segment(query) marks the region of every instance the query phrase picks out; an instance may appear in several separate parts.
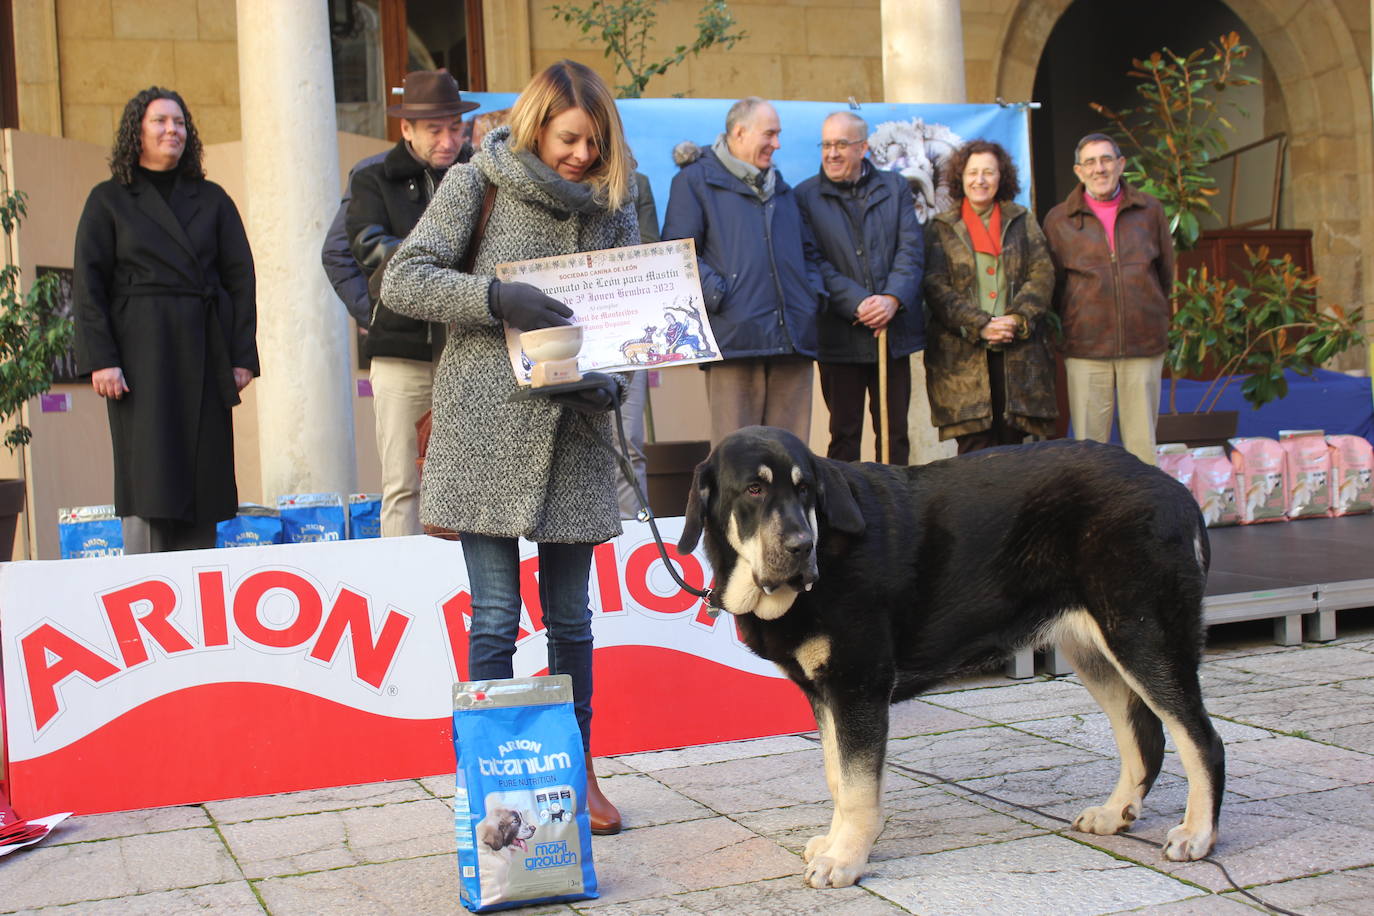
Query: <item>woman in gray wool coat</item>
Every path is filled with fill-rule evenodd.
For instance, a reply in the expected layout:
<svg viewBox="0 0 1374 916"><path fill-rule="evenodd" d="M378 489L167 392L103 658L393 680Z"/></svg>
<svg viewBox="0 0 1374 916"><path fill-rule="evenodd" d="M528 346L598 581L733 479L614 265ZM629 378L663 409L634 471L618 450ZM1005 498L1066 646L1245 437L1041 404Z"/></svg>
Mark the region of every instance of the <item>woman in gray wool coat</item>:
<svg viewBox="0 0 1374 916"><path fill-rule="evenodd" d="M593 436L610 439L610 395L602 389L509 404L508 396L517 389L507 354L502 322L523 330L566 324L573 311L529 284L495 280L494 264L637 244L638 232L632 188L634 165L610 91L599 77L586 66L564 59L533 78L513 105L508 125L489 132L470 163L451 168L418 224L398 249L384 276L382 297L395 312L447 324L447 342L435 373L432 430L422 481L422 522L459 531L473 598L467 676L474 680L510 677L520 614L518 537L539 543L539 597L547 630L549 674L570 674L584 747L590 749L593 646L587 590L593 546L620 533L612 458ZM588 754L588 797L593 833L617 833L621 816L598 790ZM453 267L462 262L489 186L497 189L470 274Z"/></svg>

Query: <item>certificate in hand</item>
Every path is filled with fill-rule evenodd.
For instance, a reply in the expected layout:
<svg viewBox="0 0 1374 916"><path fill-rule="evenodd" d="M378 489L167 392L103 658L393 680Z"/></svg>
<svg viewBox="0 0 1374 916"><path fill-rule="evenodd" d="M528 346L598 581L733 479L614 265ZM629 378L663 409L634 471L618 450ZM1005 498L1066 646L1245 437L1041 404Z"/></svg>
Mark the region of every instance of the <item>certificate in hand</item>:
<svg viewBox="0 0 1374 916"><path fill-rule="evenodd" d="M498 279L528 283L566 304L574 313L572 323L583 327L583 346L577 362L580 371L621 371L714 361L721 359L703 304L693 240L668 241L496 265ZM531 364L520 349L518 329L506 326L506 338L513 370L520 385L529 385Z"/></svg>

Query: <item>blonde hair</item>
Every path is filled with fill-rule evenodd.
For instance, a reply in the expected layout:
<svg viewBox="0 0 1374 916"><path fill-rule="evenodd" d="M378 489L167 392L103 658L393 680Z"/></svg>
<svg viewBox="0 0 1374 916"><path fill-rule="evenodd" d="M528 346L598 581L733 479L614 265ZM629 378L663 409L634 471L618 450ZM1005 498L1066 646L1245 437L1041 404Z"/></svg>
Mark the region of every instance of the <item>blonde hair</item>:
<svg viewBox="0 0 1374 916"><path fill-rule="evenodd" d="M597 162L587 171L586 180L593 184L599 198L613 210L619 209L630 198L635 162L630 152L612 94L602 78L587 66L565 58L553 64L534 77L522 91L510 111L511 147L517 150L528 150L538 155L539 134L551 119L570 109L578 108L585 112L592 123L599 154Z"/></svg>

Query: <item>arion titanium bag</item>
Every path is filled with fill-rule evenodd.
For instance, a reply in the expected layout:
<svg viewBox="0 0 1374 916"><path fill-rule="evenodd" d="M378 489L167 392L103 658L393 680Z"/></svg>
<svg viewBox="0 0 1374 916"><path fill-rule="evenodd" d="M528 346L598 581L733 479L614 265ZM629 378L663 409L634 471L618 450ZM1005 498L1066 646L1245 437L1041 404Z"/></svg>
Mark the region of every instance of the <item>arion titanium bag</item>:
<svg viewBox="0 0 1374 916"><path fill-rule="evenodd" d="M114 556L123 555L122 522L116 514L114 505L59 508L58 522L61 559Z"/></svg>
<svg viewBox="0 0 1374 916"><path fill-rule="evenodd" d="M454 810L462 905L475 912L599 897L591 852L590 820L587 812L585 758L574 710L571 677L559 675L457 683L454 692L453 732L457 763Z"/></svg>
<svg viewBox="0 0 1374 916"><path fill-rule="evenodd" d="M216 548L231 548L279 544L283 542L283 529L279 511L261 505L240 502L235 517L217 523Z"/></svg>
<svg viewBox="0 0 1374 916"><path fill-rule="evenodd" d="M380 494L355 493L349 496L349 539L358 539L379 538L381 534L381 506L382 498Z"/></svg>
<svg viewBox="0 0 1374 916"><path fill-rule="evenodd" d="M346 512L342 497L337 493L314 493L306 494L285 495L278 498L277 506L280 513L284 543L292 543L346 540Z"/></svg>

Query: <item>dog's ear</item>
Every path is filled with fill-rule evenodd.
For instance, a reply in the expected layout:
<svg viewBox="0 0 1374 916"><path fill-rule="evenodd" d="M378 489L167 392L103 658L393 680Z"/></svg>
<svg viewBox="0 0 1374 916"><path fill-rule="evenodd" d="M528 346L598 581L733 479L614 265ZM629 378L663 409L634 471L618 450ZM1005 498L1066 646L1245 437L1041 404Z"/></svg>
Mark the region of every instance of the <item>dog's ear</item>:
<svg viewBox="0 0 1374 916"><path fill-rule="evenodd" d="M493 850L499 851L505 844L498 824L493 822L493 817L490 815L478 824L477 831L477 840Z"/></svg>
<svg viewBox="0 0 1374 916"><path fill-rule="evenodd" d="M690 553L697 545L704 527L714 480L714 471L709 458L696 466L685 512L685 524L678 543L678 551L683 554Z"/></svg>
<svg viewBox="0 0 1374 916"><path fill-rule="evenodd" d="M866 529L866 522L846 478L841 469L841 463L814 455L813 464L817 473L817 495L818 513L828 526L843 533L854 535L863 534Z"/></svg>

